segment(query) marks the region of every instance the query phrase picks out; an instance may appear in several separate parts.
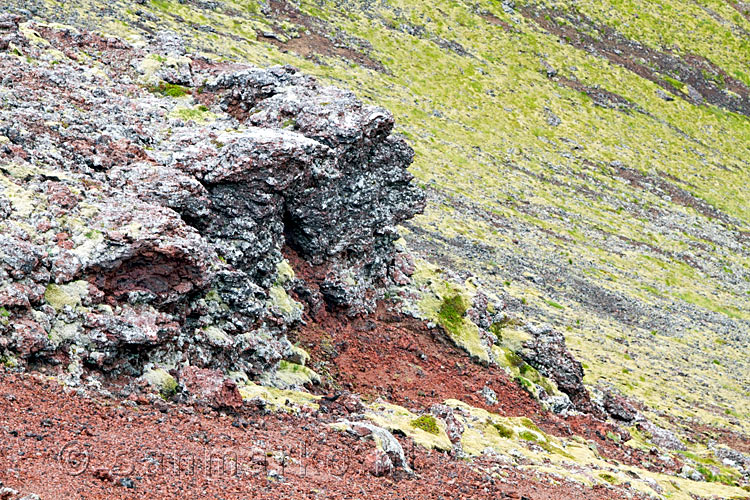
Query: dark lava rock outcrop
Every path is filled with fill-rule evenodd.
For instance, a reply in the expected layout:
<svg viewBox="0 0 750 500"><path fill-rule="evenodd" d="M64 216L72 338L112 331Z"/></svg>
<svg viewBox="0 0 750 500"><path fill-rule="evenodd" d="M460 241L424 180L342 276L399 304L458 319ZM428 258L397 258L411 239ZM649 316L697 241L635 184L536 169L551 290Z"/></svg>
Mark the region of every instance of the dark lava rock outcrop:
<svg viewBox="0 0 750 500"><path fill-rule="evenodd" d="M589 394L583 382L584 371L580 362L575 359L566 346L564 336L549 325L531 326L528 329L532 339L525 342L523 348L518 353L524 361L537 370L544 376L554 380L559 390L567 395L577 410L602 416L601 411L592 404Z"/></svg>
<svg viewBox="0 0 750 500"><path fill-rule="evenodd" d="M178 37L159 33L151 53L129 47L121 41L25 23L19 18L0 19L0 99L0 276L0 354L7 364L54 366L76 384L86 372L137 376L157 365L176 373L185 365L260 376L294 353L284 333L301 321L302 306L286 294L294 275L281 254L285 246L325 273L319 287L327 308L352 314L370 311L388 283L395 257L396 225L422 210L425 202L407 170L414 153L404 140L392 134L394 119L386 110L362 104L352 93L321 85L290 67L232 69L230 73L202 59L200 65L183 54Z"/></svg>

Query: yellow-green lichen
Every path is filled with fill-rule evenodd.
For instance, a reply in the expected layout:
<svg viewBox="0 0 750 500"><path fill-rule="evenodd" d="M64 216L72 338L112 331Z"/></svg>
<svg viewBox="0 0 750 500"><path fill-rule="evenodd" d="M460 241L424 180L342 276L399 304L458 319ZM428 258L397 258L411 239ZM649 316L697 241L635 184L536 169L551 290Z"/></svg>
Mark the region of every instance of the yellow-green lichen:
<svg viewBox="0 0 750 500"><path fill-rule="evenodd" d="M290 297L282 286L278 285L273 285L269 291L269 304L274 311L286 318L298 318L302 314L303 308L301 304Z"/></svg>
<svg viewBox="0 0 750 500"><path fill-rule="evenodd" d="M244 401L260 401L271 411L282 411L294 413L298 412L302 408L307 408L312 410L316 410L320 407L316 401L321 397L300 391L279 389L272 387L266 387L249 382L239 386L239 391Z"/></svg>
<svg viewBox="0 0 750 500"><path fill-rule="evenodd" d="M429 431L413 424L415 421L419 421L419 417L405 408L384 402L379 401L370 405L365 416L375 424L390 431L398 431L410 438L417 444L425 448L447 451L451 450L452 444L445 431L445 425L442 421L433 419L436 427L430 427Z"/></svg>
<svg viewBox="0 0 750 500"><path fill-rule="evenodd" d="M177 106L170 112L170 118L174 118L182 120L186 122L192 121L198 124L204 124L212 121L216 119L217 115L210 111L209 108L204 105L198 105L193 107Z"/></svg>
<svg viewBox="0 0 750 500"><path fill-rule="evenodd" d="M300 364L293 363L288 361L281 360L272 380L274 384L283 388L297 388L302 387L307 384L318 384L322 381L319 375L309 368Z"/></svg>
<svg viewBox="0 0 750 500"><path fill-rule="evenodd" d="M277 271L276 284L281 286L285 285L295 278L295 273L293 269L287 260L283 258L277 266Z"/></svg>
<svg viewBox="0 0 750 500"><path fill-rule="evenodd" d="M178 386L176 379L163 368L156 368L148 371L143 374L142 377L150 386L159 391L160 395L165 398L169 398L176 393Z"/></svg>
<svg viewBox="0 0 750 500"><path fill-rule="evenodd" d="M423 295L418 304L420 314L426 318L434 321L441 325L454 343L480 362L489 363L490 359L488 349L481 341L479 329L465 314L470 306L476 287L467 282L464 286L458 285L443 278L440 271L437 267L421 261L413 278L415 285L424 290Z"/></svg>
<svg viewBox="0 0 750 500"><path fill-rule="evenodd" d="M44 296L46 302L57 310L61 310L66 306L75 307L81 305L81 300L88 295L88 282L81 280L62 285L51 284L47 286Z"/></svg>

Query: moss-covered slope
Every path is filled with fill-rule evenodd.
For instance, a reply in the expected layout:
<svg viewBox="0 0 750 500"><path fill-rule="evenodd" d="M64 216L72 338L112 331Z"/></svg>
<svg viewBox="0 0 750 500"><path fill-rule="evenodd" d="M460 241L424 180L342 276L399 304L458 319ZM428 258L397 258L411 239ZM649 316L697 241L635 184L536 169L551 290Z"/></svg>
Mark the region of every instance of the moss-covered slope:
<svg viewBox="0 0 750 500"><path fill-rule="evenodd" d="M640 0L515 2L439 0L256 2L252 1L78 0L71 2L12 0L62 23L97 28L140 44L156 29L179 31L195 51L226 62L290 63L391 110L417 153L412 170L431 197L426 213L402 231L409 247L425 259L456 271L472 273L524 320L547 322L566 332L568 344L585 365L588 383L609 385L673 415L746 432L750 431L750 249L750 195L748 106L750 17L741 5L717 0L647 2Z"/></svg>

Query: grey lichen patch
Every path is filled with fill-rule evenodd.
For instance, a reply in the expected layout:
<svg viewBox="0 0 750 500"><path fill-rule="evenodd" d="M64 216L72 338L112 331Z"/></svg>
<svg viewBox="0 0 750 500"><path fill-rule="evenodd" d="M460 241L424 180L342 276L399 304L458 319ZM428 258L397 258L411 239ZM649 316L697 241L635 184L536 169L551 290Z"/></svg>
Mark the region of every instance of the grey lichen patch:
<svg viewBox="0 0 750 500"><path fill-rule="evenodd" d="M207 327L203 329L203 333L210 344L219 347L228 347L233 345L233 341L231 337L222 329L214 325Z"/></svg>
<svg viewBox="0 0 750 500"><path fill-rule="evenodd" d="M83 328L82 323L78 322L69 323L58 319L53 325L49 334L49 339L53 346L57 347L66 342L71 341L75 341L79 344L84 344L88 342L88 339L82 338Z"/></svg>
<svg viewBox="0 0 750 500"><path fill-rule="evenodd" d="M10 180L4 175L0 173L0 183L4 188L4 197L7 198L11 205L13 213L20 218L29 218L34 212L44 210L47 204L46 199L38 194L23 188ZM8 167L5 169L10 171L11 175L17 175L21 173L19 170Z"/></svg>
<svg viewBox="0 0 750 500"><path fill-rule="evenodd" d="M167 55L155 54L150 54L137 63L137 70L140 75L140 81L147 86L158 86L168 79L166 85L176 85L190 83L192 82L191 72L190 68L192 63L191 59L185 56L171 54ZM181 97L169 91L166 95L174 97Z"/></svg>

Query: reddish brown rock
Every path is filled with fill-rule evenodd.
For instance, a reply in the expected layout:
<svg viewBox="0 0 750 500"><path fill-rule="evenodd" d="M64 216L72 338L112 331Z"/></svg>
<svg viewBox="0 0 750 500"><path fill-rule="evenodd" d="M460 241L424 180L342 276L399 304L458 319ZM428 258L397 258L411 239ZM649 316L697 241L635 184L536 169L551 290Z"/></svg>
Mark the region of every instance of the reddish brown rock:
<svg viewBox="0 0 750 500"><path fill-rule="evenodd" d="M180 382L183 386L183 390L195 399L199 404L205 404L214 408L238 408L242 407L243 402L236 383L226 377L220 372L216 370L197 368L193 366L186 366L180 372Z"/></svg>

